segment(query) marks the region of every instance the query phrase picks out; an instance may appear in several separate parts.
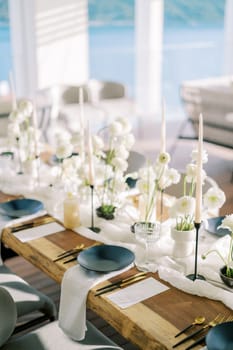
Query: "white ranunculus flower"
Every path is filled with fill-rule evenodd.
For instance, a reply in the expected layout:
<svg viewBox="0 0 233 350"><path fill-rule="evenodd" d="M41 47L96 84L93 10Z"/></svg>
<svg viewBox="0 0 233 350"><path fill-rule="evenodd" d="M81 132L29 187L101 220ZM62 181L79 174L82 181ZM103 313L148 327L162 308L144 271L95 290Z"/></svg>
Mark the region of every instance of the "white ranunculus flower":
<svg viewBox="0 0 233 350"><path fill-rule="evenodd" d="M196 182L197 165L193 163L189 163L186 167L186 179L187 183ZM205 171L206 170L202 169L202 182L204 183L206 176L207 176Z"/></svg>
<svg viewBox="0 0 233 350"><path fill-rule="evenodd" d="M219 188L217 187L211 187L204 195L204 203L207 208L212 209L217 209L221 207L224 203L226 199L224 192Z"/></svg>
<svg viewBox="0 0 233 350"><path fill-rule="evenodd" d="M155 184L155 181L152 180L150 181L143 179L139 179L137 182L136 186L140 193L145 194L149 194L147 193L153 192Z"/></svg>
<svg viewBox="0 0 233 350"><path fill-rule="evenodd" d="M126 148L126 149L130 150L135 143L135 138L133 134L131 133L123 135L122 140L122 142Z"/></svg>
<svg viewBox="0 0 233 350"><path fill-rule="evenodd" d="M124 117L119 117L115 120L118 122L122 125L123 132L125 133L129 133L131 131L132 127L128 119Z"/></svg>
<svg viewBox="0 0 233 350"><path fill-rule="evenodd" d="M229 214L231 215L226 215L224 219L223 218L222 222L220 226L218 226L218 230L220 228L227 229L233 233L233 214Z"/></svg>
<svg viewBox="0 0 233 350"><path fill-rule="evenodd" d="M112 164L114 167L114 168L123 172L125 172L127 169L128 165L127 161L119 157L115 157L114 159L113 157Z"/></svg>
<svg viewBox="0 0 233 350"><path fill-rule="evenodd" d="M71 143L64 143L66 142L59 144L56 149L56 152L55 153L57 158L60 159L64 159L68 157L72 154L73 148Z"/></svg>
<svg viewBox="0 0 233 350"><path fill-rule="evenodd" d="M195 206L195 199L192 197L188 196L184 196L179 198L178 198L175 203L175 207L178 215L180 215L178 214L186 216L188 215L192 216L194 214Z"/></svg>
<svg viewBox="0 0 233 350"><path fill-rule="evenodd" d="M129 156L129 152L127 150L124 146L125 145L118 145L120 146L116 148L115 151L115 156L126 160Z"/></svg>
<svg viewBox="0 0 233 350"><path fill-rule="evenodd" d="M178 184L180 180L181 176L179 172L174 168L169 168L168 171L168 176L171 182L171 184Z"/></svg>
<svg viewBox="0 0 233 350"><path fill-rule="evenodd" d="M31 117L34 109L33 104L31 101L27 100L21 100L19 104L18 110L26 117Z"/></svg>
<svg viewBox="0 0 233 350"><path fill-rule="evenodd" d="M147 181L152 181L156 179L156 175L154 170L152 166L147 166L149 167L144 167L139 169L138 174L139 178L144 180Z"/></svg>
<svg viewBox="0 0 233 350"><path fill-rule="evenodd" d="M208 162L208 155L207 151L203 149L202 158L202 162L203 164ZM198 150L196 149L192 151L191 157L194 162L197 162L198 154Z"/></svg>
<svg viewBox="0 0 233 350"><path fill-rule="evenodd" d="M167 152L164 152L160 153L157 159L157 162L162 165L165 165L169 163L171 159L170 154Z"/></svg>
<svg viewBox="0 0 233 350"><path fill-rule="evenodd" d="M122 124L116 121L113 121L109 126L109 130L110 134L114 137L119 136L123 133L123 129Z"/></svg>

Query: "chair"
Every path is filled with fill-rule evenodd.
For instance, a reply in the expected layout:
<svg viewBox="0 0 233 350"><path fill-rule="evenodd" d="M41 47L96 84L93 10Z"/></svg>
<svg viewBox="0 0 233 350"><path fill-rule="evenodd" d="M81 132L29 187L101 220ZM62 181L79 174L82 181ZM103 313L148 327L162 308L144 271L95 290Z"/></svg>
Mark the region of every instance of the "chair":
<svg viewBox="0 0 233 350"><path fill-rule="evenodd" d="M17 310L14 301L8 291L0 287L0 344L1 350L23 350L27 349L42 350L65 350L78 350L111 349L122 349L95 328L91 323L87 322L87 330L85 340L78 342L74 341L67 337L59 327L57 320L25 335L11 337L15 324L17 316Z"/></svg>
<svg viewBox="0 0 233 350"><path fill-rule="evenodd" d="M5 264L0 265L0 286L5 288L9 292L13 299L15 303L17 311L18 318L17 320L18 324L17 331L19 331L38 324L47 320L52 321L56 318L57 313L55 305L51 299L47 296L34 288L30 285L24 280L20 277L13 273Z"/></svg>

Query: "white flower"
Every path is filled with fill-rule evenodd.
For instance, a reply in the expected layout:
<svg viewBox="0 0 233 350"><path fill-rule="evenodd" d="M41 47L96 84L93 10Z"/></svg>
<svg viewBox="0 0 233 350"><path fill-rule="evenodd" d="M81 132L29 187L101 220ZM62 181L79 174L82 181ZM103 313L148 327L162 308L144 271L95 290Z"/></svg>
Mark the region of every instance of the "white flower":
<svg viewBox="0 0 233 350"><path fill-rule="evenodd" d="M109 131L111 135L117 137L115 136L120 136L123 132L123 128L121 123L119 122L116 121L112 122L109 126Z"/></svg>
<svg viewBox="0 0 233 350"><path fill-rule="evenodd" d="M181 176L179 172L175 169L173 168L169 168L168 171L168 176L171 182L171 184L178 184L180 180Z"/></svg>
<svg viewBox="0 0 233 350"><path fill-rule="evenodd" d="M135 138L133 134L131 133L123 135L122 140L122 144L124 144L124 145L128 151L129 150L130 150L134 144L135 142Z"/></svg>
<svg viewBox="0 0 233 350"><path fill-rule="evenodd" d="M167 152L164 152L160 153L157 159L157 162L162 165L165 165L169 163L171 159L170 154Z"/></svg>
<svg viewBox="0 0 233 350"><path fill-rule="evenodd" d="M116 148L115 151L115 156L126 160L129 156L129 152L127 150L124 146L125 145L118 145L120 146Z"/></svg>
<svg viewBox="0 0 233 350"><path fill-rule="evenodd" d="M146 181L154 181L156 179L156 175L154 170L152 166L147 166L149 167L144 167L139 169L138 174L140 179L142 179Z"/></svg>
<svg viewBox="0 0 233 350"><path fill-rule="evenodd" d="M174 210L176 210L176 213L179 215L183 215L185 216L190 215L190 216L194 214L195 204L195 199L192 197L188 196L184 196L176 200L175 205L174 203L175 207Z"/></svg>
<svg viewBox="0 0 233 350"><path fill-rule="evenodd" d="M127 161L126 161L123 159L119 157L115 157L112 161L112 164L116 169L121 171L124 172L127 170L128 165Z"/></svg>
<svg viewBox="0 0 233 350"><path fill-rule="evenodd" d="M233 214L229 214L231 215L226 215L224 219L222 221L221 225L217 227L219 228L217 229L222 228L227 229L233 233Z"/></svg>
<svg viewBox="0 0 233 350"><path fill-rule="evenodd" d="M137 182L136 186L140 193L143 194L148 194L153 191L155 185L155 181L151 180L149 181L145 179L139 179Z"/></svg>
<svg viewBox="0 0 233 350"><path fill-rule="evenodd" d="M8 135L11 139L12 137L14 138L18 138L20 135L20 129L19 124L14 122L15 123L9 123L8 126Z"/></svg>
<svg viewBox="0 0 233 350"><path fill-rule="evenodd" d="M124 117L119 117L115 120L118 122L122 125L123 132L125 133L129 133L131 131L132 127L128 119Z"/></svg>
<svg viewBox="0 0 233 350"><path fill-rule="evenodd" d="M56 157L59 159L64 159L68 157L72 154L73 148L71 143L64 143L66 142L62 143L57 146L56 153Z"/></svg>
<svg viewBox="0 0 233 350"><path fill-rule="evenodd" d="M196 164L190 163L186 166L186 181L189 183L196 182L197 166ZM206 170L202 169L202 183L204 183L206 176L207 176L205 171Z"/></svg>
<svg viewBox="0 0 233 350"><path fill-rule="evenodd" d="M17 110L15 110L11 112L9 116L9 120L12 122L22 123L23 122L25 118L23 113L22 113Z"/></svg>
<svg viewBox="0 0 233 350"><path fill-rule="evenodd" d="M28 100L24 100L20 101L18 109L20 113L21 113L26 117L31 117L34 108L32 102Z"/></svg>
<svg viewBox="0 0 233 350"><path fill-rule="evenodd" d="M216 187L212 187L205 193L204 198L204 204L210 209L216 209L221 207L224 203L226 198L224 193L220 188Z"/></svg>
<svg viewBox="0 0 233 350"><path fill-rule="evenodd" d="M203 164L208 162L208 154L206 150L203 150L202 157L202 162ZM191 156L193 161L196 162L197 162L198 155L198 151L196 148L194 151L193 149Z"/></svg>
<svg viewBox="0 0 233 350"><path fill-rule="evenodd" d="M57 132L55 136L57 144L64 143L69 143L71 139L71 137L70 133L66 130L62 130L62 131Z"/></svg>

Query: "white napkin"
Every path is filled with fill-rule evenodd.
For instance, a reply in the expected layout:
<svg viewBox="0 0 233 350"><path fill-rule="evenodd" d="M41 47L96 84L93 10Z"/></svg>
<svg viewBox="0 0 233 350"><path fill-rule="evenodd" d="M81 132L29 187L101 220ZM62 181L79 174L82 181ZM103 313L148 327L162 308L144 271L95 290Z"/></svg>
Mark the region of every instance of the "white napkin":
<svg viewBox="0 0 233 350"><path fill-rule="evenodd" d="M41 210L34 214L21 217L16 219L12 219L11 217L5 216L1 216L0 214L0 241L3 228L8 227L14 224L19 224L23 222L25 222L29 220L33 220L35 218L40 217L46 215L47 212L45 210ZM0 266L3 263L1 258L1 254L0 255ZM1 253L1 251L0 252Z"/></svg>
<svg viewBox="0 0 233 350"><path fill-rule="evenodd" d="M181 273L173 269L165 267L159 266L159 274L160 278L168 282L175 287L184 291L187 293L196 295L223 302L226 306L233 310L233 302L232 293L212 285L206 281L197 279L194 282Z"/></svg>
<svg viewBox="0 0 233 350"><path fill-rule="evenodd" d="M123 269L105 274L87 270L78 265L70 268L65 272L62 282L61 287L61 295L60 300L59 315L58 319L60 328L71 338L77 341L85 339L86 325L86 301L89 290L95 285L103 281L121 273L131 268L133 264L131 264Z"/></svg>
<svg viewBox="0 0 233 350"><path fill-rule="evenodd" d="M50 222L52 223L44 224L31 228L22 230L15 233L14 234L21 242L25 242L43 237L48 235L51 234L63 231L65 230L65 228L59 224L55 222Z"/></svg>
<svg viewBox="0 0 233 350"><path fill-rule="evenodd" d="M145 280L135 283L132 285L119 291L117 291L107 296L107 298L121 308L126 308L138 303L153 296L161 293L169 289L168 287L153 278L149 277L151 278L146 278Z"/></svg>

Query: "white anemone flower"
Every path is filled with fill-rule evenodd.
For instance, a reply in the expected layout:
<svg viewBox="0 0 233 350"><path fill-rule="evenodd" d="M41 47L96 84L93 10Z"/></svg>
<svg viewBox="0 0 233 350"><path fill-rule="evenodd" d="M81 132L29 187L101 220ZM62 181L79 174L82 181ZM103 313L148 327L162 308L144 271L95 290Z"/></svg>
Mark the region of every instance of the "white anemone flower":
<svg viewBox="0 0 233 350"><path fill-rule="evenodd" d="M98 153L100 151L104 149L104 143L102 139L102 138L97 135L93 135L92 138L93 147L94 153Z"/></svg>
<svg viewBox="0 0 233 350"><path fill-rule="evenodd" d="M34 109L33 104L31 101L27 100L23 100L21 101L20 101L18 109L20 113L21 112L25 117L31 117Z"/></svg>
<svg viewBox="0 0 233 350"><path fill-rule="evenodd" d="M72 144L70 143L64 143L66 142L62 143L58 145L55 153L57 158L60 159L64 159L68 157L72 154L73 148Z"/></svg>
<svg viewBox="0 0 233 350"><path fill-rule="evenodd" d="M204 203L207 208L212 209L217 209L221 207L224 203L226 199L224 192L219 188L217 187L211 187L204 195Z"/></svg>
<svg viewBox="0 0 233 350"><path fill-rule="evenodd" d="M136 186L140 193L143 194L148 194L152 191L153 191L155 184L155 182L153 181L148 181L144 179L139 179L137 182Z"/></svg>
<svg viewBox="0 0 233 350"><path fill-rule="evenodd" d="M202 163L204 164L208 162L208 155L207 151L203 149L202 156ZM197 162L198 154L198 150L196 149L192 151L191 157L194 162Z"/></svg>
<svg viewBox="0 0 233 350"><path fill-rule="evenodd" d="M189 216L187 215L191 216L194 214L195 206L195 200L193 197L189 196L183 196L176 200L175 204L175 208L177 212L178 215Z"/></svg>
<svg viewBox="0 0 233 350"><path fill-rule="evenodd" d="M164 152L160 153L157 159L157 162L162 165L165 165L169 163L171 159L170 154L167 152Z"/></svg>
<svg viewBox="0 0 233 350"><path fill-rule="evenodd" d="M144 167L139 169L138 174L139 178L144 180L147 181L152 181L156 179L156 175L154 170L152 166L147 166L149 167Z"/></svg>
<svg viewBox="0 0 233 350"><path fill-rule="evenodd" d="M187 183L197 182L196 181L197 169L197 165L193 163L189 163L186 167L186 179ZM202 182L203 184L207 175L204 169L202 169Z"/></svg>
<svg viewBox="0 0 233 350"><path fill-rule="evenodd" d="M223 218L222 222L220 226L218 226L218 230L220 228L227 229L233 233L233 214L229 214L231 215L226 215L224 219Z"/></svg>

